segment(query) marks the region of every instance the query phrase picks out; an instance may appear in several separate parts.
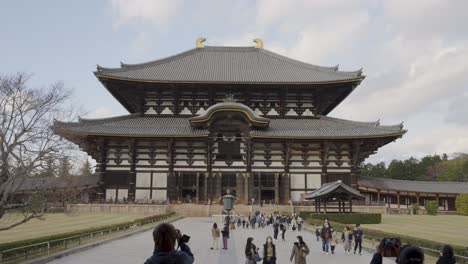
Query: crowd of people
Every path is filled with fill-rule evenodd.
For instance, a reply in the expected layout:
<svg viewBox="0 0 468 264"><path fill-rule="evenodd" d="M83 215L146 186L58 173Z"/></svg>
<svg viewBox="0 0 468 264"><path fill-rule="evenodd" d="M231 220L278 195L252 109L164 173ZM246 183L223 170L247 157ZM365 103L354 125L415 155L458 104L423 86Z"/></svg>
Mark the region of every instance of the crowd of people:
<svg viewBox="0 0 468 264"><path fill-rule="evenodd" d="M222 236L223 245L222 250L228 250L228 240L231 231L237 229L271 228L274 236L267 236L260 254L260 248L255 245L253 237L248 237L244 251L246 264L262 263L267 264L277 264L277 252L275 243L279 240L277 235L281 232L281 240L285 242L285 234L287 230L302 231L303 219L295 214L288 216L277 214L265 215L257 212L246 217L238 216L225 217L222 229L215 222L211 228L211 250L219 250L219 240ZM154 245L153 255L144 264L189 264L194 262L194 256L187 244L190 237L182 234L170 224L162 223L156 227L153 233ZM359 223L352 229L348 226L344 228L340 236L333 226L328 220L324 220L323 224L315 228L316 241L321 243L322 254L335 254L337 245L342 243L345 254L362 254L362 241L364 234ZM396 264L424 264L424 253L419 247L407 245L400 249L396 258ZM295 264L306 264L310 251L309 247L301 235L297 235L292 247L289 260ZM447 245L443 250L437 264L452 264L456 262L452 248ZM383 264L384 250L384 242L377 247L370 264Z"/></svg>

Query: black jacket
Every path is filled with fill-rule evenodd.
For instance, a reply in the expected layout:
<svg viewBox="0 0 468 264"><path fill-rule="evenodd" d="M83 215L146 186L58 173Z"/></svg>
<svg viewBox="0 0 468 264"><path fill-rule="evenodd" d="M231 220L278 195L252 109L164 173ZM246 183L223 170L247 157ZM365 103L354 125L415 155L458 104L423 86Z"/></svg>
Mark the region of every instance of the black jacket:
<svg viewBox="0 0 468 264"><path fill-rule="evenodd" d="M186 252L174 250L170 252L166 252L158 251L156 248L153 254L150 258L145 261L145 264L191 264L194 262L194 258L189 249L190 254Z"/></svg>
<svg viewBox="0 0 468 264"><path fill-rule="evenodd" d="M456 260L453 256L452 258L444 256L440 256L436 263L437 264L455 264L456 262Z"/></svg>
<svg viewBox="0 0 468 264"><path fill-rule="evenodd" d="M371 261L370 264L382 264L383 262L383 258L381 253L375 253L373 256Z"/></svg>

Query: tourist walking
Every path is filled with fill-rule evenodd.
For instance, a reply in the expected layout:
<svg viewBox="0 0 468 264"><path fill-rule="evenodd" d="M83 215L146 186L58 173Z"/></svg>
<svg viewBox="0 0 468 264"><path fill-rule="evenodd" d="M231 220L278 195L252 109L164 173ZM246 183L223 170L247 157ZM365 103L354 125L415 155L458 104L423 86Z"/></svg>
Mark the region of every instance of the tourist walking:
<svg viewBox="0 0 468 264"><path fill-rule="evenodd" d="M335 249L337 244L338 244L338 239L336 230L335 230L332 228L330 228L331 233L330 244L330 248L331 254L334 254Z"/></svg>
<svg viewBox="0 0 468 264"><path fill-rule="evenodd" d="M353 229L354 242L355 240L354 254L356 254L356 251L359 247L359 255L361 255L362 245L362 238L363 234L362 230L360 226L360 224L356 224L356 226L354 230Z"/></svg>
<svg viewBox="0 0 468 264"><path fill-rule="evenodd" d="M223 249L226 250L228 249L228 243L229 233L229 229L228 225L225 225L222 231L223 243Z"/></svg>
<svg viewBox="0 0 468 264"><path fill-rule="evenodd" d="M446 245L443 247L442 254L437 261L436 264L452 264L456 263L456 259L455 259L453 250L451 246L450 245Z"/></svg>
<svg viewBox="0 0 468 264"><path fill-rule="evenodd" d="M319 229L320 228L316 228L315 233L316 237L316 241L320 241L320 237L321 235Z"/></svg>
<svg viewBox="0 0 468 264"><path fill-rule="evenodd" d="M174 226L168 223L161 223L154 229L153 234L153 239L155 245L153 255L145 261L145 264L173 263L178 264L190 264L194 262L194 257L188 245L184 244L185 245L180 245L180 251L175 249L176 241L180 238Z"/></svg>
<svg viewBox="0 0 468 264"><path fill-rule="evenodd" d="M332 239L331 231L329 226L328 223L325 223L321 230L322 248L322 253L328 255L329 251L329 247L330 239Z"/></svg>
<svg viewBox="0 0 468 264"><path fill-rule="evenodd" d="M275 242L277 240L279 231L279 226L280 226L278 221L275 221L273 224L274 238Z"/></svg>
<svg viewBox="0 0 468 264"><path fill-rule="evenodd" d="M297 218L298 231L301 231L302 230L303 220L300 216Z"/></svg>
<svg viewBox="0 0 468 264"><path fill-rule="evenodd" d="M259 256L258 255L258 248L253 243L253 239L252 237L248 237L245 249L246 264L255 264L258 260Z"/></svg>
<svg viewBox="0 0 468 264"><path fill-rule="evenodd" d="M263 264L276 264L276 248L270 235L266 238L266 242L263 246Z"/></svg>
<svg viewBox="0 0 468 264"><path fill-rule="evenodd" d="M297 220L294 218L292 218L291 222L292 226L292 230L295 231L297 227Z"/></svg>
<svg viewBox="0 0 468 264"><path fill-rule="evenodd" d="M351 247L352 238L352 234L349 227L347 225L344 230L342 235L342 239L345 252L348 254L350 253Z"/></svg>
<svg viewBox="0 0 468 264"><path fill-rule="evenodd" d="M292 262L294 258L294 264L306 264L306 257L309 253L310 251L307 245L303 240L302 236L297 236L297 241L294 243L290 258L291 263Z"/></svg>
<svg viewBox="0 0 468 264"><path fill-rule="evenodd" d="M281 234L283 242L284 240L285 242L285 237L286 227L282 222L280 225Z"/></svg>
<svg viewBox="0 0 468 264"><path fill-rule="evenodd" d="M218 250L218 244L221 233L221 232L218 227L216 223L214 223L212 228L211 231L212 237L212 241L211 250L215 249Z"/></svg>
<svg viewBox="0 0 468 264"><path fill-rule="evenodd" d="M246 221L244 218L242 221L242 226L245 230Z"/></svg>

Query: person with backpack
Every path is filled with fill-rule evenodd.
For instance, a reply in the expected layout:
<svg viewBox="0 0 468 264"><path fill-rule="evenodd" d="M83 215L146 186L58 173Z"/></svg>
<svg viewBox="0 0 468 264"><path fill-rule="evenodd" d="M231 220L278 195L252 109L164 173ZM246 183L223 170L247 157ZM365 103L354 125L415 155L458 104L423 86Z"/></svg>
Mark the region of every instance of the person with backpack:
<svg viewBox="0 0 468 264"><path fill-rule="evenodd" d="M351 249L352 235L350 228L347 226L346 226L343 232L342 237L343 244L345 252L348 254L349 254Z"/></svg>
<svg viewBox="0 0 468 264"><path fill-rule="evenodd" d="M226 250L228 249L228 245L229 231L229 226L230 225L226 224L223 229L222 231L223 243L223 249Z"/></svg>
<svg viewBox="0 0 468 264"><path fill-rule="evenodd" d="M251 243L253 242L253 238L252 237L248 237L245 249L246 264L255 264L258 260L259 258L258 253L258 249L255 244Z"/></svg>
<svg viewBox="0 0 468 264"><path fill-rule="evenodd" d="M212 240L212 244L210 249L212 250L214 249L218 250L218 244L220 236L220 232L221 233L216 223L214 223L212 229L211 228Z"/></svg>
<svg viewBox="0 0 468 264"><path fill-rule="evenodd" d="M294 243L290 258L291 263L294 259L294 264L306 264L306 258L310 251L307 245L303 240L302 236L297 236L297 241Z"/></svg>
<svg viewBox="0 0 468 264"><path fill-rule="evenodd" d="M359 255L361 255L362 245L362 238L363 234L362 230L360 226L360 224L356 224L356 226L354 230L353 229L354 242L355 240L354 254L356 254L356 251L359 247Z"/></svg>
<svg viewBox="0 0 468 264"><path fill-rule="evenodd" d="M320 234L321 236L319 229L320 228L316 228L315 232L316 238L317 243L319 240L320 242Z"/></svg>
<svg viewBox="0 0 468 264"><path fill-rule="evenodd" d="M332 239L331 231L329 226L328 223L325 223L321 230L322 246L322 253L328 255L330 239Z"/></svg>

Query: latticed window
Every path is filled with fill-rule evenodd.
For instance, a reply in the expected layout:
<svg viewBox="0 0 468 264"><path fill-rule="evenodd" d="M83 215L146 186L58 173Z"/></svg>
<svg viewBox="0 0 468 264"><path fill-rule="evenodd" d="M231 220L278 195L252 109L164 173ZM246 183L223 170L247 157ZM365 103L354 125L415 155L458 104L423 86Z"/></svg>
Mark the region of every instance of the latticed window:
<svg viewBox="0 0 468 264"><path fill-rule="evenodd" d="M237 182L236 181L236 175L234 174L223 174L222 177L222 186L225 187L236 187Z"/></svg>

